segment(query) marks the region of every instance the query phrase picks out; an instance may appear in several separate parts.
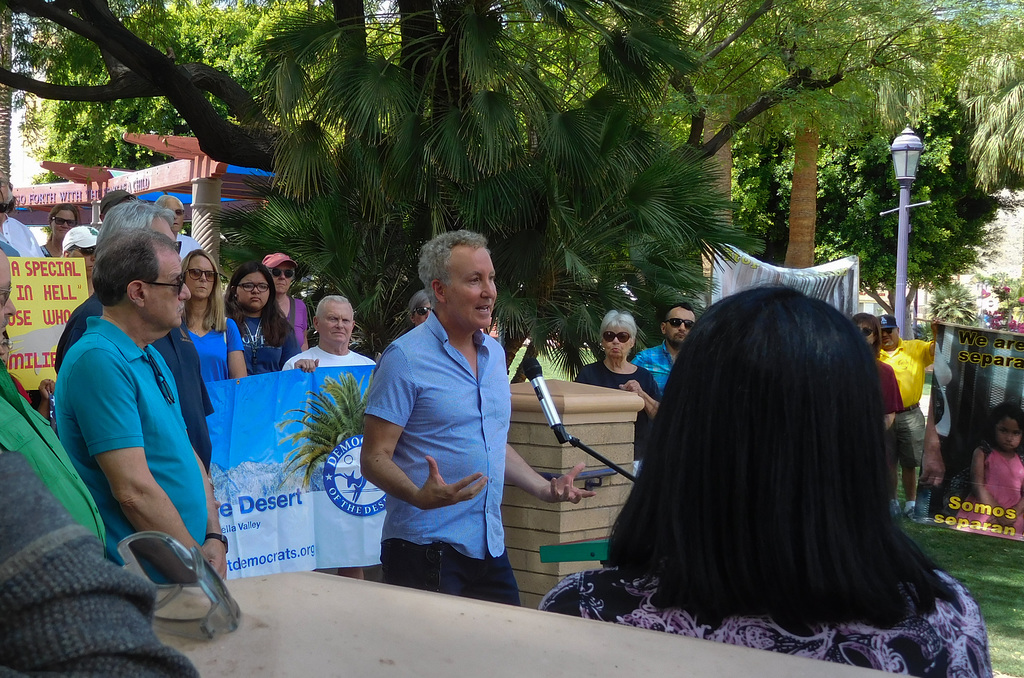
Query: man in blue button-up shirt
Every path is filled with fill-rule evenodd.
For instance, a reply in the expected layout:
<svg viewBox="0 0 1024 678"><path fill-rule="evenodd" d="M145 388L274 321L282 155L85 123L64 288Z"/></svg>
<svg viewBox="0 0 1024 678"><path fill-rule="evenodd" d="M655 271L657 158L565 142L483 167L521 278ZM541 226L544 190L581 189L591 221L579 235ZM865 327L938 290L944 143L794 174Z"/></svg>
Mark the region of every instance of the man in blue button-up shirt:
<svg viewBox="0 0 1024 678"><path fill-rule="evenodd" d="M433 295L433 313L420 325L393 342L383 353L369 392L361 464L363 475L387 493L387 514L383 531L382 560L385 578L389 583L518 605L518 588L506 553L500 510L504 482L510 482L545 502L577 501L594 493L576 488L572 483L584 464L580 464L568 474L550 481L537 474L507 442L511 405L504 350L488 333L496 294L494 269L482 235L458 230L438 236L423 246L419 266L420 277Z"/></svg>

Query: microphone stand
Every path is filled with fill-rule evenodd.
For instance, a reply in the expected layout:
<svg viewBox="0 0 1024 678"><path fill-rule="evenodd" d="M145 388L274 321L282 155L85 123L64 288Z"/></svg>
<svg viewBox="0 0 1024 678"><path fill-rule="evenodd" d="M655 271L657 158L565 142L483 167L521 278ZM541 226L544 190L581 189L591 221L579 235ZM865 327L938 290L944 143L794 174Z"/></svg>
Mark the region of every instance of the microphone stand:
<svg viewBox="0 0 1024 678"><path fill-rule="evenodd" d="M552 426L550 426L560 444L568 443L574 447L580 449L613 470L631 481L635 482L635 476L602 455L595 450L567 432L563 424L560 423Z"/></svg>

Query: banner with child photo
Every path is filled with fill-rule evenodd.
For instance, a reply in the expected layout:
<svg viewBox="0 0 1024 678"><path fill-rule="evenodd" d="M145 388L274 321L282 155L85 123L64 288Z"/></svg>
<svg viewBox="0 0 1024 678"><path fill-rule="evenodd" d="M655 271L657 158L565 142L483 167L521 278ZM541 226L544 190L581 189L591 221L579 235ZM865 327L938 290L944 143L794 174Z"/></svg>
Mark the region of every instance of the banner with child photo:
<svg viewBox="0 0 1024 678"><path fill-rule="evenodd" d="M928 434L933 441L937 435L945 470L941 487L931 491L926 522L983 535L1020 540L1024 529L1024 451L1021 446L1024 435L1024 334L939 323L937 335Z"/></svg>

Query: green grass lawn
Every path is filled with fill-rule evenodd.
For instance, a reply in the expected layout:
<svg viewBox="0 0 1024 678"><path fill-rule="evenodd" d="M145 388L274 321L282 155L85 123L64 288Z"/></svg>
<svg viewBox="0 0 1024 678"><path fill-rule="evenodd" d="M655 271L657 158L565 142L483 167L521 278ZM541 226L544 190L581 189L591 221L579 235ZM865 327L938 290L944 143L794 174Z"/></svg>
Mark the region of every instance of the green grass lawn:
<svg viewBox="0 0 1024 678"><path fill-rule="evenodd" d="M944 569L965 584L979 604L987 625L993 669L997 672L1011 676L1024 677L1024 566L1024 542L964 533L938 526L917 524L911 521L903 521L904 530Z"/></svg>

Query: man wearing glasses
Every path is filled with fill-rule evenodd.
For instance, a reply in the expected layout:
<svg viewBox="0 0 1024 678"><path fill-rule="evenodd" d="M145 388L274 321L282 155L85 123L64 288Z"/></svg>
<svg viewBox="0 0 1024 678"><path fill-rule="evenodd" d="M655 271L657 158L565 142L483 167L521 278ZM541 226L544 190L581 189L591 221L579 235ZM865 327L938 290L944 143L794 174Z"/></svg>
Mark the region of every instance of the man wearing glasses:
<svg viewBox="0 0 1024 678"><path fill-rule="evenodd" d="M88 329L67 354L56 392L58 429L70 456L97 503L106 528L106 552L109 559L121 563L117 542L137 531L156 530L169 534L189 548L197 544L220 575L226 576L226 539L222 536L211 482L190 442L171 370L151 344L179 327L184 303L189 297L173 240L147 229L123 232L103 242L94 269L94 285L103 309L101 316L88 318Z"/></svg>
<svg viewBox="0 0 1024 678"><path fill-rule="evenodd" d="M661 332L665 339L660 345L645 350L638 353L633 360L633 364L646 369L652 374L659 388L660 392L664 393L667 379L684 340L695 322L695 314L692 305L686 302L680 302L670 308L664 316L660 326Z"/></svg>
<svg viewBox="0 0 1024 678"><path fill-rule="evenodd" d="M903 410L897 412L894 423L890 430L895 437L895 448L906 501L903 512L905 516L913 516L916 501L917 485L917 468L921 465L925 436L925 417L918 403L922 397L926 368L934 362L935 343L918 340L901 340L897 319L892 315L886 314L879 317L881 328L881 351L880 360L892 367L898 383L904 406Z"/></svg>
<svg viewBox="0 0 1024 678"><path fill-rule="evenodd" d="M0 361L0 446L20 453L51 492L78 523L84 526L100 539L104 540L104 526L95 502L64 448L45 419L31 407L26 399L21 396L5 365ZM0 251L0 330L6 326L16 311L11 295L11 278L10 263L6 255Z"/></svg>
<svg viewBox="0 0 1024 678"><path fill-rule="evenodd" d="M201 365L198 353L188 333L187 325L181 319L179 326L154 342L152 347L162 356L169 367L177 387L178 397L192 446L208 468L212 450L206 418L213 410L201 373ZM159 233L173 240L170 224L173 218L171 211L133 199L109 209L96 243L97 253L116 236L125 232L143 230ZM97 295L93 294L72 313L57 344L55 362L56 372L61 373L65 357L70 348L84 335L89 317L100 316L104 308Z"/></svg>

